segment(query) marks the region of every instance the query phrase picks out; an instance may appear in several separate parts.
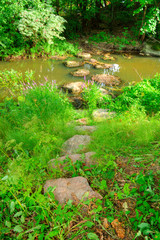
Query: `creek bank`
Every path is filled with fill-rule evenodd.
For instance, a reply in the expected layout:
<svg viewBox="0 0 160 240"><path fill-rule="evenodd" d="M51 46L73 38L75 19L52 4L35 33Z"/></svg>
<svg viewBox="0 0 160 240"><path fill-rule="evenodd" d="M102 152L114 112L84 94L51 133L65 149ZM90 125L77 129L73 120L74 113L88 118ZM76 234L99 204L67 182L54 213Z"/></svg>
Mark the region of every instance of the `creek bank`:
<svg viewBox="0 0 160 240"><path fill-rule="evenodd" d="M143 49L142 48L142 53L146 55L147 56L151 56L160 57L160 50L156 50L154 49L154 45L151 43L145 43ZM160 44L159 45L160 47Z"/></svg>

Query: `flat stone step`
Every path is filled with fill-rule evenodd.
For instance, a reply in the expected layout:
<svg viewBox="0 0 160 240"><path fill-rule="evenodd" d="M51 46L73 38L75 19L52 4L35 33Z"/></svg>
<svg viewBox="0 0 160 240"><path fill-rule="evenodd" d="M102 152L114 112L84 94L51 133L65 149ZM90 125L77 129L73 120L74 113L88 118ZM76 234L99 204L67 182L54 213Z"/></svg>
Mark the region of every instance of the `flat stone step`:
<svg viewBox="0 0 160 240"><path fill-rule="evenodd" d="M81 162L83 161L85 165L89 167L89 166L97 164L95 163L97 162L93 159L93 155L95 155L95 152L86 152L88 153L80 154L71 154L60 157L57 159L51 159L48 163L48 165L50 169L53 169L57 168L57 165L62 171L67 164L67 158L69 161L70 159L72 163L75 163L77 161L81 161Z"/></svg>
<svg viewBox="0 0 160 240"><path fill-rule="evenodd" d="M73 204L74 203L83 199L85 200L94 198L98 199L102 199L102 196L98 193L94 191L93 190L89 185L89 184L86 178L79 176L78 177L70 178L63 178L47 180L44 186L44 192L46 192L49 187L56 187L53 193L54 193L55 199L61 204L65 204L69 200L73 200Z"/></svg>
<svg viewBox="0 0 160 240"><path fill-rule="evenodd" d="M62 148L62 153L67 154L71 154L76 153L81 150L84 151L86 147L90 142L91 141L91 137L87 135L76 135L66 141L63 145Z"/></svg>
<svg viewBox="0 0 160 240"><path fill-rule="evenodd" d="M97 109L93 111L92 116L94 120L95 121L99 122L107 119L110 119L116 116L116 112L111 112L107 109Z"/></svg>
<svg viewBox="0 0 160 240"><path fill-rule="evenodd" d="M96 126L87 126L83 125L85 126L77 126L76 125L75 130L80 131L87 132L85 131L90 132L94 132L96 130Z"/></svg>

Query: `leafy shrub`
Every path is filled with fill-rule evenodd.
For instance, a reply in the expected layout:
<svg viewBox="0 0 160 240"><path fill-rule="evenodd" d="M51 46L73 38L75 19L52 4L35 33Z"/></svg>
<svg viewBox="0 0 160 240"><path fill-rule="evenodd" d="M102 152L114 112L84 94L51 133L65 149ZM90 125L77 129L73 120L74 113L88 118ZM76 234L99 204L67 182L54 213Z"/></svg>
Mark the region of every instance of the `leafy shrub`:
<svg viewBox="0 0 160 240"><path fill-rule="evenodd" d="M159 111L160 111L160 75L156 75L153 79L146 79L139 83L134 86L125 87L123 93L117 97L115 104L115 108L119 109L120 110L127 110L130 106L135 104L136 103L145 108L145 110L149 113L155 113Z"/></svg>
<svg viewBox="0 0 160 240"><path fill-rule="evenodd" d="M49 45L53 43L53 38L57 37L55 38L64 39L59 35L63 32L64 28L64 24L65 20L61 17L54 14L53 15L52 9L40 9L36 10L32 9L30 10L26 10L22 11L20 15L20 19L18 23L18 29L22 35L23 35L25 40L29 40L32 41L33 45L36 45L38 41L43 41L48 43Z"/></svg>
<svg viewBox="0 0 160 240"><path fill-rule="evenodd" d="M89 109L90 113L95 109L98 107L106 107L110 102L111 104L111 96L107 94L106 95L102 94L102 93L99 86L92 81L88 81L88 86L83 88L83 99L85 100L86 106Z"/></svg>

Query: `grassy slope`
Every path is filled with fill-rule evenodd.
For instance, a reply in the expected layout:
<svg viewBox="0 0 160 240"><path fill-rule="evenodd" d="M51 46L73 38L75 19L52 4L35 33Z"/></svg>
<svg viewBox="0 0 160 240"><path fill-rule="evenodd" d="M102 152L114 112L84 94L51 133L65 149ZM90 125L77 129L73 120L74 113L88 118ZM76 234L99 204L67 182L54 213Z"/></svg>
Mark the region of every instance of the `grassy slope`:
<svg viewBox="0 0 160 240"><path fill-rule="evenodd" d="M0 190L1 204L0 215L1 223L0 228L2 239L99 239L103 236L106 239L120 239L120 234L111 223L114 219L118 219L121 224L121 232L125 231L125 239L134 239L135 233L139 234L139 239L144 239L144 235L151 239L158 239L160 230L159 213L159 182L158 178L159 170L159 153L160 139L159 134L160 130L159 111L153 116L149 116L134 105L127 110L120 111L116 118L99 123L94 122L90 114L92 112L79 113L72 108L66 97L59 93L55 86L51 86L47 84L46 86L36 87L26 93L25 98L21 98L18 103L12 100L7 100L2 104L0 120L1 178L1 185ZM52 171L48 168L47 164L50 159L59 155L61 151L61 147L65 140L78 133L74 130L75 120L88 115L89 122L93 125L97 125L97 131L91 134L92 142L87 150L94 150L96 153L95 157L97 165L89 168L80 163L72 164L68 159L68 163L63 171L59 169ZM103 196L103 200L99 200L95 202L89 201L73 206L70 201L66 205L62 207L55 201L53 193L43 194L43 185L47 179L63 177L74 177L77 176L83 176L87 178L92 188L97 191ZM108 222L108 227L106 224L106 218ZM85 211L83 211L85 203Z"/></svg>

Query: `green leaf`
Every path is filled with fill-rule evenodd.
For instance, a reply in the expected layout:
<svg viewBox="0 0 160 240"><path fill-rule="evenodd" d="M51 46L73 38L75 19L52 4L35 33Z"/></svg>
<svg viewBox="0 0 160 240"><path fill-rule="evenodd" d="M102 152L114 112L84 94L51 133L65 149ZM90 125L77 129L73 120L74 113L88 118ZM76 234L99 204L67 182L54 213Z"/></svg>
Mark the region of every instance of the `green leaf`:
<svg viewBox="0 0 160 240"><path fill-rule="evenodd" d="M15 209L15 202L12 201L10 205L10 212L13 213Z"/></svg>
<svg viewBox="0 0 160 240"><path fill-rule="evenodd" d="M85 226L89 227L89 228L93 226L95 224L93 222L87 221L85 224Z"/></svg>
<svg viewBox="0 0 160 240"><path fill-rule="evenodd" d="M21 219L21 223L24 223L25 222L25 218L24 215L22 215L20 221Z"/></svg>
<svg viewBox="0 0 160 240"><path fill-rule="evenodd" d="M141 230L145 228L150 228L150 224L146 223L142 223L139 225L138 226Z"/></svg>
<svg viewBox="0 0 160 240"><path fill-rule="evenodd" d="M141 231L139 230L136 235L135 238L139 237L140 235L141 237Z"/></svg>
<svg viewBox="0 0 160 240"><path fill-rule="evenodd" d="M16 232L20 233L24 231L23 230L20 225L16 225L18 226L15 226L13 230Z"/></svg>
<svg viewBox="0 0 160 240"><path fill-rule="evenodd" d="M92 233L88 233L87 236L89 239L95 240L99 240L98 236L96 235L98 234Z"/></svg>
<svg viewBox="0 0 160 240"><path fill-rule="evenodd" d="M14 217L18 217L21 216L23 212L21 211L17 212L14 216Z"/></svg>
<svg viewBox="0 0 160 240"><path fill-rule="evenodd" d="M9 228L11 228L11 222L5 221L5 225Z"/></svg>

